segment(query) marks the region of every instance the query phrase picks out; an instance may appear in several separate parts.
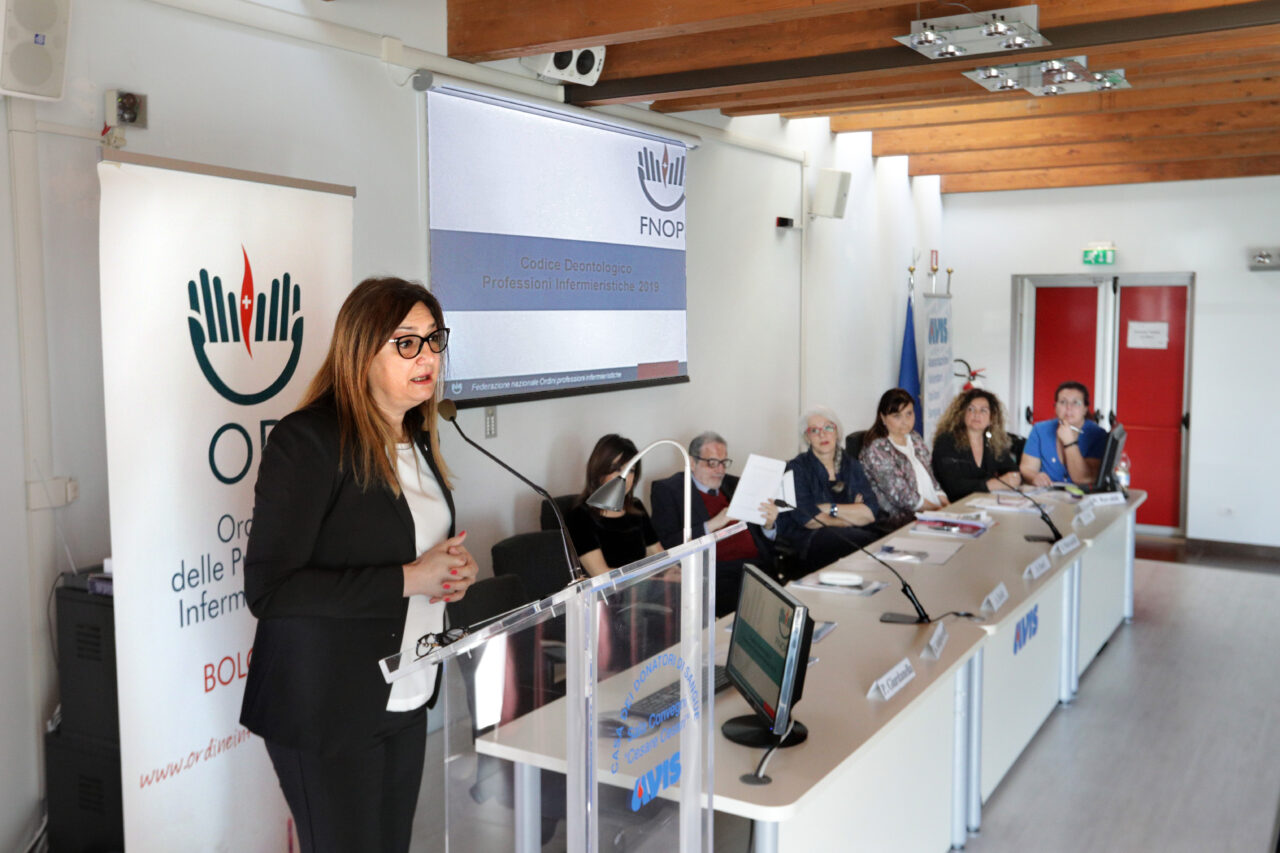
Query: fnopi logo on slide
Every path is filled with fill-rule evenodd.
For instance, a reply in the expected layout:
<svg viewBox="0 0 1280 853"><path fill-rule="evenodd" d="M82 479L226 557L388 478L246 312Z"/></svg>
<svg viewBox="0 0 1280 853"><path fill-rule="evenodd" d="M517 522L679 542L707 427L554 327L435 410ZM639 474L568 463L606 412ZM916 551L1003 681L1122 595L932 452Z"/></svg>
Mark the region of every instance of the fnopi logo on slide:
<svg viewBox="0 0 1280 853"><path fill-rule="evenodd" d="M199 283L194 279L188 282L189 305L188 327L196 360L209 384L228 401L241 405L253 405L270 399L286 386L296 370L301 352L304 324L300 309L300 288L288 272L271 281L269 291L256 292L250 262L242 245L244 264L240 293L229 290L224 293L222 278L203 269L199 270Z"/></svg>
<svg viewBox="0 0 1280 853"><path fill-rule="evenodd" d="M672 159L668 147L663 145L660 158L656 155L655 150L648 147L641 148L638 153L638 177L641 188L646 198L656 209L666 212L673 211L684 203L685 197L684 193L686 154L682 152Z"/></svg>

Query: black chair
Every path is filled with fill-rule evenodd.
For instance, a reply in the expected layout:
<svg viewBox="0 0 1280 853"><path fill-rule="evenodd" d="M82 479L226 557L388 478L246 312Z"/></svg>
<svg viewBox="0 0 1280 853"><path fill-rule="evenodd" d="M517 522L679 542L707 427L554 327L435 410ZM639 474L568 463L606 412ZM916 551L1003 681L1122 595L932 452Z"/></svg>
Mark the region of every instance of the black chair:
<svg viewBox="0 0 1280 853"><path fill-rule="evenodd" d="M845 452L855 459L859 457L867 430L859 430L849 433L845 440Z"/></svg>
<svg viewBox="0 0 1280 853"><path fill-rule="evenodd" d="M541 503L540 514L540 526L543 531L551 530L558 531L559 527L553 510L549 502L544 499ZM560 509L562 515L567 518L568 514L578 502L578 494L554 496L554 501Z"/></svg>
<svg viewBox="0 0 1280 853"><path fill-rule="evenodd" d="M516 534L493 545L491 551L493 569L495 576L514 575L520 579L528 596L528 601L535 601L547 597L566 586L570 576L560 532L552 514L552 527L535 532Z"/></svg>
<svg viewBox="0 0 1280 853"><path fill-rule="evenodd" d="M1015 433L1007 433L1011 441L1010 453L1015 463L1020 463L1021 458L1025 444L1027 439L1024 437Z"/></svg>
<svg viewBox="0 0 1280 853"><path fill-rule="evenodd" d="M519 575L506 575L483 579L473 583L461 600L445 605L450 627L469 627L536 599L528 593Z"/></svg>

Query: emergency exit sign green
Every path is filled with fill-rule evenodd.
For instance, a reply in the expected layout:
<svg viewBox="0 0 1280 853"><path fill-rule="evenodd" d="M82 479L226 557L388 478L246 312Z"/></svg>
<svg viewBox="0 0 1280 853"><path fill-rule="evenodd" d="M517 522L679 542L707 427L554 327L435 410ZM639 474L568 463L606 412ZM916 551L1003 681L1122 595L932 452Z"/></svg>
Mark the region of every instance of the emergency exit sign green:
<svg viewBox="0 0 1280 853"><path fill-rule="evenodd" d="M1115 248L1085 248L1083 252L1082 260L1085 265L1114 265L1115 261Z"/></svg>

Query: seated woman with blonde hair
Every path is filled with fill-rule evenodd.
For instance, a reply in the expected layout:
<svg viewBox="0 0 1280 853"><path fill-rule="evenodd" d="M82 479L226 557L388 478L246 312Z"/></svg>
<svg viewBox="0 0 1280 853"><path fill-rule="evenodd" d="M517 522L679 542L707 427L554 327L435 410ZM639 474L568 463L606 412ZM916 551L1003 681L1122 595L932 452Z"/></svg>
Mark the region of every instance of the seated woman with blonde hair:
<svg viewBox="0 0 1280 853"><path fill-rule="evenodd" d="M916 510L937 510L950 502L946 493L933 475L929 450L920 435L914 432L915 418L914 399L902 388L893 388L883 394L877 407L876 420L865 436L860 459L881 506L893 526L898 526L912 519Z"/></svg>
<svg viewBox="0 0 1280 853"><path fill-rule="evenodd" d="M957 499L972 493L1014 488L1023 482L1017 463L1011 452L1012 442L1005 429L1003 408L995 395L987 390L975 388L959 394L949 405L937 426L933 452L933 471L947 494Z"/></svg>

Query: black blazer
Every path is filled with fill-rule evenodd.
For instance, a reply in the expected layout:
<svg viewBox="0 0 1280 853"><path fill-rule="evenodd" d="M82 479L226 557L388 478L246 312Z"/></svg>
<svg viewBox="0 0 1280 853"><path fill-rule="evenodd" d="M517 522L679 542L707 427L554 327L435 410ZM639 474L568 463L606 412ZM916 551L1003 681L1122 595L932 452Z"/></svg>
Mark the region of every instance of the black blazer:
<svg viewBox="0 0 1280 853"><path fill-rule="evenodd" d="M663 547L669 549L682 544L683 516L683 472L678 472L668 477L651 483L650 491L651 518ZM702 535L702 526L711 519L705 505L697 493L697 486L691 483L691 538L697 538ZM748 527L762 560L768 564L762 568L770 568L775 560L773 545L759 525L748 523ZM738 476L726 475L720 489L731 501L739 480Z"/></svg>
<svg viewBox="0 0 1280 853"><path fill-rule="evenodd" d="M355 482L350 459L340 460L339 426L334 408L320 405L289 414L275 426L264 449L255 490L255 506L245 562L245 595L258 623L241 712L241 724L270 741L324 755L372 747L392 688L382 678L378 660L399 650L408 603L403 594L403 565L416 558L414 524L406 499L375 483L364 492ZM450 513L450 536L454 528L454 506L423 433L414 437L442 488Z"/></svg>
<svg viewBox="0 0 1280 853"><path fill-rule="evenodd" d="M984 441L982 464L975 464L967 438L959 445L951 433L937 435L935 439L932 456L932 466L937 479L950 500L955 501L975 492L988 492L987 480L1018 470L1017 461L1009 454L999 457L993 452L989 441Z"/></svg>

